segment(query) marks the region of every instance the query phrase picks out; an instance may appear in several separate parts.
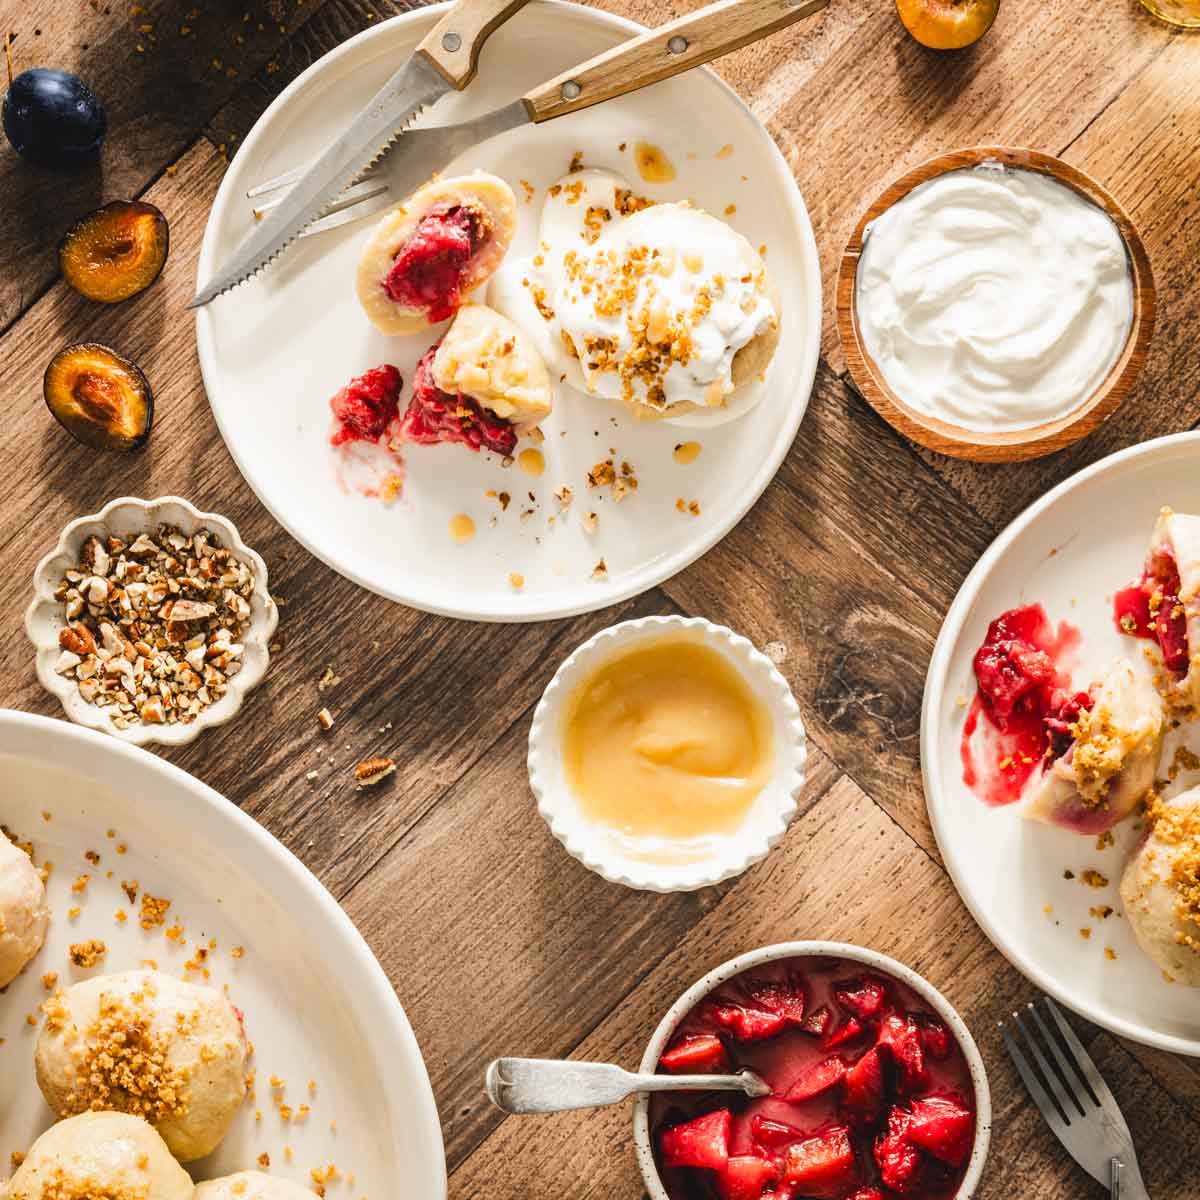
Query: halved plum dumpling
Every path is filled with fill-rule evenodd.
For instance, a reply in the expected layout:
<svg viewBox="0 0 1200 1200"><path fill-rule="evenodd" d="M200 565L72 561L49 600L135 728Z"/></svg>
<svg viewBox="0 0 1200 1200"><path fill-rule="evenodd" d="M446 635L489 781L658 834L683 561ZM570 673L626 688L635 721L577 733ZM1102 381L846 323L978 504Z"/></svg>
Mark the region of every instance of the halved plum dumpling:
<svg viewBox="0 0 1200 1200"><path fill-rule="evenodd" d="M1158 643L1163 661L1171 677L1170 699L1181 707L1200 711L1200 516L1174 513L1170 508L1163 508L1154 529L1142 577L1115 595L1114 616L1122 632Z"/></svg>
<svg viewBox="0 0 1200 1200"><path fill-rule="evenodd" d="M1092 691L1087 704L1076 706L1072 716L1059 722L1064 728L1049 727L1051 753L1065 741L1065 748L1051 764L1030 797L1023 815L1087 835L1099 835L1131 815L1153 786L1166 723L1163 701L1149 680L1136 674L1129 661L1118 659Z"/></svg>
<svg viewBox="0 0 1200 1200"><path fill-rule="evenodd" d="M485 282L500 265L511 241L515 227L516 200L507 182L483 171L470 175L430 181L382 219L362 251L357 272L357 294L370 320L388 335L413 333L453 317L467 296Z"/></svg>
<svg viewBox="0 0 1200 1200"><path fill-rule="evenodd" d="M470 304L461 309L444 338L427 352L415 369L411 401L400 426L405 440L419 444L458 442L476 451L484 447L506 457L512 454L521 430L548 415L553 403L547 367L525 334L511 321L486 306Z"/></svg>

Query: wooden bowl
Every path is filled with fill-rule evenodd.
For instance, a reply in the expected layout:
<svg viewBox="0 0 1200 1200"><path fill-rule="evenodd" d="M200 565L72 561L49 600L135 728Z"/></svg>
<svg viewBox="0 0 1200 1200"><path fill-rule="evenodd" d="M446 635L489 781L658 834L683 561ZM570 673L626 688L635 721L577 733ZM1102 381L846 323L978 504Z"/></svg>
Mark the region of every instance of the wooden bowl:
<svg viewBox="0 0 1200 1200"><path fill-rule="evenodd" d="M841 259L836 292L836 321L850 377L857 390L885 420L918 444L949 456L983 462L1009 462L1027 460L1057 451L1090 433L1107 418L1129 394L1143 366L1154 330L1156 305L1154 281L1147 251L1131 221L1116 200L1095 180L1056 157L1026 149L984 146L950 152L925 162L892 184L870 207L858 223ZM916 187L947 172L972 167L987 161L1042 173L1067 186L1106 212L1118 227L1127 251L1133 282L1133 314L1127 341L1117 361L1092 395L1074 411L1055 420L1015 431L990 433L969 429L928 416L912 408L892 390L867 350L858 323L856 307L857 277L865 227Z"/></svg>

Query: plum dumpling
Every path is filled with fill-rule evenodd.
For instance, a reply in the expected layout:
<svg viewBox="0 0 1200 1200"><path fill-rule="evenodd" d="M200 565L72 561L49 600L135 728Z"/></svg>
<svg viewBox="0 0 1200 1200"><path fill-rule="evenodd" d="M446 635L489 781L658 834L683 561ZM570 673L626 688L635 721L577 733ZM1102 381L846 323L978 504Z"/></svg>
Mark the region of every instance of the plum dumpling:
<svg viewBox="0 0 1200 1200"><path fill-rule="evenodd" d="M1120 889L1126 915L1143 951L1175 980L1187 986L1200 987L1200 788L1194 788L1167 801L1155 801L1149 806L1149 827L1145 838L1126 866Z"/></svg>
<svg viewBox="0 0 1200 1200"><path fill-rule="evenodd" d="M1177 513L1163 507L1155 526L1141 578L1116 594L1113 613L1122 632L1158 643L1168 678L1164 690L1174 706L1200 712L1200 516Z"/></svg>
<svg viewBox="0 0 1200 1200"><path fill-rule="evenodd" d="M297 1183L256 1171L242 1171L228 1176L198 1184L192 1200L312 1200L313 1192Z"/></svg>
<svg viewBox="0 0 1200 1200"><path fill-rule="evenodd" d="M11 842L4 832L0 830L0 988L5 987L15 979L38 952L43 944L50 916L46 903L44 885L40 874L25 851Z"/></svg>
<svg viewBox="0 0 1200 1200"><path fill-rule="evenodd" d="M35 1051L36 1078L48 1105L60 1118L101 1108L130 1113L148 1120L178 1160L188 1162L209 1155L224 1138L245 1098L247 1046L240 1014L223 994L212 988L188 983L155 971L140 970L88 979L56 993L43 1004L45 1019Z"/></svg>
<svg viewBox="0 0 1200 1200"><path fill-rule="evenodd" d="M155 1200L192 1200L193 1181L170 1153L160 1136L140 1117L109 1111L86 1112L53 1125L35 1141L7 1185L0 1183L0 1200L108 1200L116 1198Z"/></svg>
<svg viewBox="0 0 1200 1200"><path fill-rule="evenodd" d="M1127 660L1118 659L1089 694L1090 705L1081 704L1072 722L1051 730L1051 755L1055 755L1026 803L1023 815L1083 834L1096 835L1106 831L1130 815L1153 786L1165 727L1164 703L1150 681L1138 675Z"/></svg>

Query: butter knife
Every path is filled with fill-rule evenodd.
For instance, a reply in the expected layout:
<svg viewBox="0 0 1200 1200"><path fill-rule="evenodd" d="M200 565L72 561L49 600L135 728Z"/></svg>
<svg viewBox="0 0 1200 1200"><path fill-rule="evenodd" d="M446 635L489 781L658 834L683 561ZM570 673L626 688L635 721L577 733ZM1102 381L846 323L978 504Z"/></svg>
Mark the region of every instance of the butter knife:
<svg viewBox="0 0 1200 1200"><path fill-rule="evenodd" d="M199 307L248 279L278 255L387 149L421 111L451 91L464 89L476 75L479 51L491 33L521 8L527 0L458 0L340 136L334 140L290 188L284 200L272 210L221 269L203 285L187 307Z"/></svg>

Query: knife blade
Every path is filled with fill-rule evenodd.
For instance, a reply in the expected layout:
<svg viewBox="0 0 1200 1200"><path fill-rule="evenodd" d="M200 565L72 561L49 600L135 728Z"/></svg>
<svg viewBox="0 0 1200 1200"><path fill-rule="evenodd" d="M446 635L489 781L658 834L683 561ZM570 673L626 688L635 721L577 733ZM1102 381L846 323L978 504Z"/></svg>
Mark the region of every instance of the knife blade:
<svg viewBox="0 0 1200 1200"><path fill-rule="evenodd" d="M187 307L199 307L241 283L268 264L337 198L360 174L377 161L422 109L453 89L453 84L422 56L413 56L388 80L344 133L340 134L292 186L283 201L268 214L222 268L202 286Z"/></svg>

